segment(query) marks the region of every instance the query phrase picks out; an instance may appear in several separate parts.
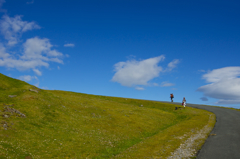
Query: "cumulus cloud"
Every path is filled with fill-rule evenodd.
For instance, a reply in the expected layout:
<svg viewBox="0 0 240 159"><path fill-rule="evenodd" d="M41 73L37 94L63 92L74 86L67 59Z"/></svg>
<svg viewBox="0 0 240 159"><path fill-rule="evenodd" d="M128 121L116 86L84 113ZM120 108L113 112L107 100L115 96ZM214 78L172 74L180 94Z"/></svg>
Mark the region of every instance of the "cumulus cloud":
<svg viewBox="0 0 240 159"><path fill-rule="evenodd" d="M164 54L160 56L139 61L138 61L134 59L129 60L125 62L119 62L114 65L115 69L115 73L112 79L113 82L117 82L121 84L123 86L131 87L142 85L146 86L147 85L158 86L160 85L156 83L150 84L148 82L154 78L158 77L161 72L168 72L175 68L179 62L179 60L175 59L167 65L166 69L164 69L160 66L158 64L165 59L165 58ZM175 84L167 82L163 82L160 86L163 87L167 87L172 86ZM136 87L135 89L137 88L139 91L139 88Z"/></svg>
<svg viewBox="0 0 240 159"><path fill-rule="evenodd" d="M163 70L161 66L157 66L159 62L164 60L165 57L162 55L160 56L140 61L132 60L124 62L120 62L114 65L115 69L115 73L112 79L112 81L117 82L124 86L128 86L129 87L139 85L148 85L148 81L149 81L154 78L159 76L159 73Z"/></svg>
<svg viewBox="0 0 240 159"><path fill-rule="evenodd" d="M58 57L64 56L63 55L63 54L55 50L51 50L52 46L48 38L41 39L37 37L35 37L30 39L29 39L23 44L24 48L24 53L22 57L20 58L27 60L32 60L37 59L47 61L52 61L60 63L64 63Z"/></svg>
<svg viewBox="0 0 240 159"><path fill-rule="evenodd" d="M240 102L240 77L239 79L240 73L240 67L223 67L225 68L215 69L214 70L207 72L209 73L204 74L202 78L205 79L208 84L200 87L196 90L204 93L204 96L206 96L220 100L216 103L219 104L239 104Z"/></svg>
<svg viewBox="0 0 240 159"><path fill-rule="evenodd" d="M203 101L208 101L208 98L206 97L201 97L200 99Z"/></svg>
<svg viewBox="0 0 240 159"><path fill-rule="evenodd" d="M67 44L65 44L64 47L74 47L75 45L76 44L69 43Z"/></svg>
<svg viewBox="0 0 240 159"><path fill-rule="evenodd" d="M39 79L35 76L25 75L24 76L20 76L19 78L20 80L28 82L32 80L33 79Z"/></svg>
<svg viewBox="0 0 240 159"><path fill-rule="evenodd" d="M21 16L18 15L12 18L7 15L4 15L0 21L0 28L1 32L4 36L5 39L8 40L8 44L9 46L13 46L19 42L19 39L24 32L35 29L40 29L40 26L33 22L22 21Z"/></svg>
<svg viewBox="0 0 240 159"><path fill-rule="evenodd" d="M0 20L0 31L3 37L2 40L3 41L0 45L0 66L11 68L15 68L20 71L27 70L31 69L36 75L41 76L42 72L38 69L41 67L49 67L50 62L54 62L58 63L63 64L62 58L64 57L62 53L54 49L52 44L51 44L49 39L36 37L28 39L24 42L21 40L22 34L28 31L35 29L40 29L41 27L34 22L23 21L21 16L17 15L14 17L10 17L5 14ZM32 79L32 76L22 76L21 79L28 81ZM2 5L6 0L0 0L0 10ZM32 1L27 4L33 3L35 1ZM15 52L10 52L14 49ZM21 45L15 45L19 43ZM66 57L70 57L67 54ZM19 50L19 52L16 51Z"/></svg>
<svg viewBox="0 0 240 159"><path fill-rule="evenodd" d="M160 86L163 87L167 87L174 86L176 84L170 83L166 81L167 82L162 82Z"/></svg>
<svg viewBox="0 0 240 159"><path fill-rule="evenodd" d="M19 70L23 70L32 69L37 75L41 76L43 74L37 69L35 68L39 67L43 67L41 66L47 67L49 66L49 62L55 62L63 64L63 62L60 58L64 55L63 54L51 48L53 47L50 42L49 39L43 38L45 39L41 39L37 37L34 38L28 39L27 40L23 45L24 50L22 54L22 56L17 56L11 55L8 53L6 53L6 50L4 46L0 43L0 66L4 66L8 68L15 68Z"/></svg>

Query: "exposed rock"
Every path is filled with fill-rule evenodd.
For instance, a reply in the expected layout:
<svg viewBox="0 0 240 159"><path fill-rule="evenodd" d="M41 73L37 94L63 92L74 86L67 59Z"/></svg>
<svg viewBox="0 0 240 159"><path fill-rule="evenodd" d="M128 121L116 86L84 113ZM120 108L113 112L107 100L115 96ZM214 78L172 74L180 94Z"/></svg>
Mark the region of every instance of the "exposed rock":
<svg viewBox="0 0 240 159"><path fill-rule="evenodd" d="M10 116L6 114L3 114L4 119L5 118L8 118Z"/></svg>
<svg viewBox="0 0 240 159"><path fill-rule="evenodd" d="M3 127L6 131L8 127L9 127L6 121L4 121L3 123L2 121Z"/></svg>
<svg viewBox="0 0 240 159"><path fill-rule="evenodd" d="M30 89L28 90L31 91L38 93L38 90Z"/></svg>
<svg viewBox="0 0 240 159"><path fill-rule="evenodd" d="M5 112L7 112L19 114L21 118L22 117L25 118L26 117L25 114L24 114L17 110L13 108L5 107L4 113Z"/></svg>
<svg viewBox="0 0 240 159"><path fill-rule="evenodd" d="M143 105L138 106L141 107L143 107Z"/></svg>
<svg viewBox="0 0 240 159"><path fill-rule="evenodd" d="M18 96L16 95L8 95L8 97L12 98Z"/></svg>

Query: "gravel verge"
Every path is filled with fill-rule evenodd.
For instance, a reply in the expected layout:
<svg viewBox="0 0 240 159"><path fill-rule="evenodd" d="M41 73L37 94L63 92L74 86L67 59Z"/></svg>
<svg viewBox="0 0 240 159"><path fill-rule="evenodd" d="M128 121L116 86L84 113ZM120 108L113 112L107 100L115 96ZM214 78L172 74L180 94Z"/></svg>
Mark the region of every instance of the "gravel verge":
<svg viewBox="0 0 240 159"><path fill-rule="evenodd" d="M167 158L168 159L180 159L184 158L187 159L191 158L196 157L197 153L199 150L200 145L202 145L207 138L209 134L213 128L210 126L209 125L210 121L214 120L214 115L210 115L209 118L208 124L201 129L202 130L197 131L197 133L189 137L185 142L180 145L180 147L170 154L172 155Z"/></svg>

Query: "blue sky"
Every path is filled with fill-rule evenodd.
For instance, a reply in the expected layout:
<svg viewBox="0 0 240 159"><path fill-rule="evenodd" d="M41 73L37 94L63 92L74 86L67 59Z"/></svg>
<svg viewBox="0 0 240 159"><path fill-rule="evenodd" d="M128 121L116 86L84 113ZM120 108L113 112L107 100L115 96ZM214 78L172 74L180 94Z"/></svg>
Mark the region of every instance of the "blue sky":
<svg viewBox="0 0 240 159"><path fill-rule="evenodd" d="M167 1L105 0L101 1L91 0L85 1L67 0L0 0L1 9L0 16L0 72L11 77L20 79L44 89L64 90L92 94L152 100L169 101L170 92L175 95L174 101L181 102L183 97L190 103L236 107L240 106L240 45L240 1L234 0L225 1L209 0L196 1L188 0L183 1L171 0Z"/></svg>

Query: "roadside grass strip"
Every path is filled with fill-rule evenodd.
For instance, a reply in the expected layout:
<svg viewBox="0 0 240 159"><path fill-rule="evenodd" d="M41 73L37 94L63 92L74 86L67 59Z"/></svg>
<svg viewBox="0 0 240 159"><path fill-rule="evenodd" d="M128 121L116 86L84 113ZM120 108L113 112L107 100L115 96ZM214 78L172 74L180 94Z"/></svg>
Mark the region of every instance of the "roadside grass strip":
<svg viewBox="0 0 240 159"><path fill-rule="evenodd" d="M181 122L161 131L157 134L131 147L121 154L120 154L113 158L152 158L156 159L163 158L182 158L195 157L198 150L200 150L204 142L207 138L210 132L215 124L215 116L213 113L202 110L197 110L193 108L187 108L186 113L190 113L192 117L187 120ZM195 134L198 134L200 130L205 127L209 128L204 132L202 132L203 137L199 138L192 143L190 148L193 150L189 156L182 156L184 157L177 156L173 156L174 152L177 148L181 147L184 142L188 139Z"/></svg>
<svg viewBox="0 0 240 159"><path fill-rule="evenodd" d="M0 74L0 158L20 159L31 158L37 159L48 158L91 158L95 159L116 158L166 158L171 155L174 151L192 135L196 133L209 123L209 117L211 113L203 110L190 108L188 107L175 110L176 105L152 101L123 98L100 96L63 91L43 90L19 80L14 79ZM200 144L194 145L198 150L205 140L201 140ZM214 122L208 126L214 127Z"/></svg>

